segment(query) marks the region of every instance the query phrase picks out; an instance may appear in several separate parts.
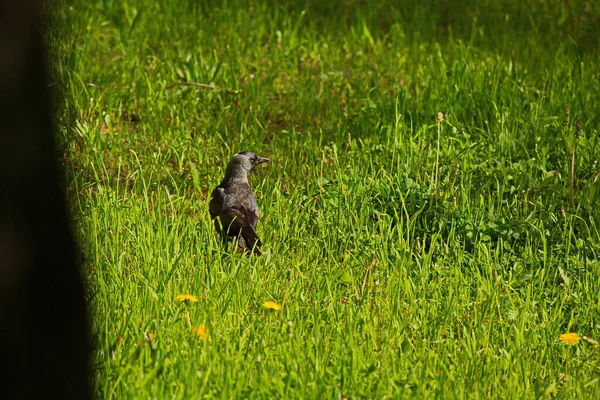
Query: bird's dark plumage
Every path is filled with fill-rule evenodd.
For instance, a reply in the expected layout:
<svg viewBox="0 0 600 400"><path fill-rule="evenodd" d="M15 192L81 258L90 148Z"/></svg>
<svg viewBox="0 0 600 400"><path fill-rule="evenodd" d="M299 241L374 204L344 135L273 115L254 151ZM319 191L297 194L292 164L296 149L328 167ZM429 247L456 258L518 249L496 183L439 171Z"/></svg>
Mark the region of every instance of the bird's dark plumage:
<svg viewBox="0 0 600 400"><path fill-rule="evenodd" d="M211 216L217 231L225 241L232 240L237 240L238 251L260 255L261 242L256 233L256 229L259 217L258 207L253 193L249 185L248 177L256 165L270 161L266 158L261 157L249 152L242 152L234 155L228 163L224 179L218 187L214 189L209 206Z"/></svg>

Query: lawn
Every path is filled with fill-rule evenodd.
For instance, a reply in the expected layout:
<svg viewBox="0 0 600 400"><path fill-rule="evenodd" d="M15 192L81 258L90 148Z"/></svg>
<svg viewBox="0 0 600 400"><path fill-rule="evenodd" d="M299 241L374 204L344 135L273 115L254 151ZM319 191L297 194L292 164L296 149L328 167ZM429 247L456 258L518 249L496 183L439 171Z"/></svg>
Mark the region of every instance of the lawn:
<svg viewBox="0 0 600 400"><path fill-rule="evenodd" d="M53 0L47 6L49 58L60 152L81 259L92 328L94 391L103 399L275 398L600 398L600 133L600 3L592 1L321 1L126 1ZM221 181L228 159L238 151L251 151L271 159L250 178L262 215L257 231L263 242L263 256L248 257L225 251L214 231L207 208L211 190ZM577 333L574 345L561 342L560 334Z"/></svg>

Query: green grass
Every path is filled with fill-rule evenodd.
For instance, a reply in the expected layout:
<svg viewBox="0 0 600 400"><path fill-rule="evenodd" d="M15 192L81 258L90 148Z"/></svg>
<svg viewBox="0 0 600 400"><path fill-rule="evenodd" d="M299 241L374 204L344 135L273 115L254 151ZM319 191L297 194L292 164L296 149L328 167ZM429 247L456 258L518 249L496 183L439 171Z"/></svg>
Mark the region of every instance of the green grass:
<svg viewBox="0 0 600 400"><path fill-rule="evenodd" d="M284 2L268 1L182 2L57 0L48 7L53 25L48 33L58 129L76 233L80 243L93 331L95 390L101 399L261 398L596 398L600 396L600 348L586 341L566 347L557 336L572 331L600 341L600 179L593 181L600 168L600 85L600 7L594 1L510 1L419 2L396 6L390 2ZM228 158L237 151L252 151L272 159L250 178L263 216L257 230L264 243L264 256L250 258L223 252L207 212L210 192L220 181ZM580 135L575 154L572 206L569 181L574 135ZM194 338L192 327L207 325L211 340ZM174 299L183 292L198 296L198 302L183 304ZM281 312L261 307L268 299L283 305ZM173 86L178 81L193 81L215 87Z"/></svg>

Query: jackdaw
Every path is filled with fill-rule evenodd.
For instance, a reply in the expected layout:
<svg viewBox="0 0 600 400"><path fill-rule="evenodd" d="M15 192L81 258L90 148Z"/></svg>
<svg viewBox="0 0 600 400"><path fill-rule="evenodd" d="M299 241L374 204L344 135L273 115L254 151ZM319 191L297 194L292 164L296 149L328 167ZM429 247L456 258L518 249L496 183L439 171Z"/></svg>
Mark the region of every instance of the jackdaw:
<svg viewBox="0 0 600 400"><path fill-rule="evenodd" d="M237 240L237 251L260 255L261 242L256 232L259 215L258 207L253 193L249 185L248 179L255 166L270 160L256 155L251 152L241 152L235 154L228 163L223 181L213 190L209 206L210 214L216 229L225 243L232 240Z"/></svg>

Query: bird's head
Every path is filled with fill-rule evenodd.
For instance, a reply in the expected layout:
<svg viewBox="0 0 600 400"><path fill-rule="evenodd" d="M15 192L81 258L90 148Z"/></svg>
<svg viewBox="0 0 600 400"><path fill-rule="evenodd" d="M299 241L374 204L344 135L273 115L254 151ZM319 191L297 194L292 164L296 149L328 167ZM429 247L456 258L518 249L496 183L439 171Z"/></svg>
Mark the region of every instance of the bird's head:
<svg viewBox="0 0 600 400"><path fill-rule="evenodd" d="M258 165L269 161L270 159L258 156L251 152L240 152L235 154L231 159L228 164L226 173L226 177L232 177L245 178L247 179L253 169Z"/></svg>

